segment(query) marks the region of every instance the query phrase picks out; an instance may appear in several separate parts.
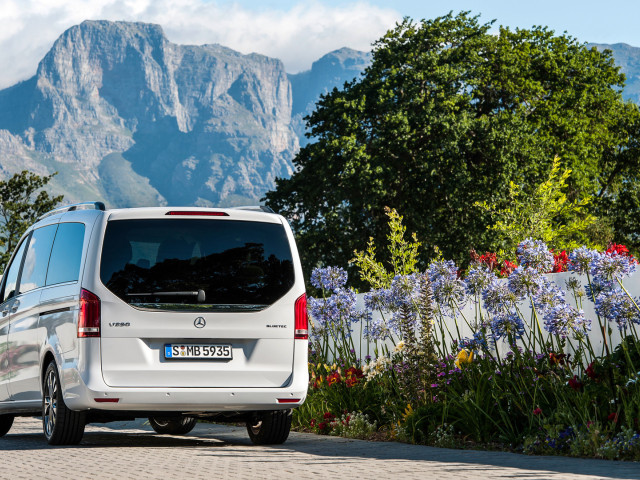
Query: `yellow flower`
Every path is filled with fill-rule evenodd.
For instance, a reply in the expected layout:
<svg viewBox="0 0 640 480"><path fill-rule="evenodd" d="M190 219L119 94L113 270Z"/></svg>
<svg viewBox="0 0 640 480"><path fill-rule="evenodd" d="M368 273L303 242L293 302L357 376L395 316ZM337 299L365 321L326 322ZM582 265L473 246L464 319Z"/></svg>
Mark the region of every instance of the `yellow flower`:
<svg viewBox="0 0 640 480"><path fill-rule="evenodd" d="M456 367L461 368L461 364L470 363L472 363L474 354L473 355L473 351L469 351L464 349L458 353L457 358L455 362Z"/></svg>
<svg viewBox="0 0 640 480"><path fill-rule="evenodd" d="M405 345L405 342L403 341L401 341L397 343L395 347L395 351L398 352L402 351Z"/></svg>
<svg viewBox="0 0 640 480"><path fill-rule="evenodd" d="M413 410L410 404L407 404L407 406L403 414L402 415L404 421L406 422L407 419L413 414Z"/></svg>

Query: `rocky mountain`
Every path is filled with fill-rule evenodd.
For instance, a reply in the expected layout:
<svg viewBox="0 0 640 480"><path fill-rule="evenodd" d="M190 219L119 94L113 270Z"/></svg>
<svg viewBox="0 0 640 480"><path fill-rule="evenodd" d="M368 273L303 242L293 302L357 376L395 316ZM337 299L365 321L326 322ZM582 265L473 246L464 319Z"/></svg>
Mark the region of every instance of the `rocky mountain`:
<svg viewBox="0 0 640 480"><path fill-rule="evenodd" d="M314 110L315 104L321 94L325 94L337 87L342 87L345 83L356 79L371 62L371 53L358 51L348 48L343 48L326 55L314 63L309 71L289 75L293 93L292 118L292 125L298 136L301 146L305 145L310 140L305 137L305 124L304 117L308 115Z"/></svg>
<svg viewBox="0 0 640 480"><path fill-rule="evenodd" d="M25 168L40 174L58 172L52 183L52 191L65 194L65 202L103 200L110 206L162 205L214 205L225 206L256 203L272 187L277 176L288 177L292 172L292 160L299 147L299 138L304 129L300 119L320 93L355 75L363 57L359 52L343 50L328 55L314 64L312 71L288 77L281 61L256 54L244 55L219 45L190 46L173 44L166 39L160 26L142 23L87 21L64 32L41 62L34 77L0 92L0 176L5 177ZM314 69L322 74L323 82L314 77ZM297 92L292 93L292 85L299 85Z"/></svg>
<svg viewBox="0 0 640 480"><path fill-rule="evenodd" d="M626 77L626 84L623 93L623 97L636 103L640 103L640 48L631 46L624 43L618 43L616 44L590 44L590 46L594 46L600 50L608 49L612 51L616 64L620 66L622 71Z"/></svg>

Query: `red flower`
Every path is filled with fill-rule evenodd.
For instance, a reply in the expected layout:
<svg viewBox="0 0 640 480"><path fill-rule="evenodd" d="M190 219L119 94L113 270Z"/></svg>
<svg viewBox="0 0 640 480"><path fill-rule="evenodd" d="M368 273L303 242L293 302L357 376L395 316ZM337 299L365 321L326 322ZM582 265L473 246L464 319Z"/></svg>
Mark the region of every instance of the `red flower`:
<svg viewBox="0 0 640 480"><path fill-rule="evenodd" d="M328 385L333 385L341 382L341 376L339 372L336 372L329 374L326 378Z"/></svg>
<svg viewBox="0 0 640 480"><path fill-rule="evenodd" d="M608 420L614 423L617 423L618 418L618 414L615 412L611 413L607 416Z"/></svg>
<svg viewBox="0 0 640 480"><path fill-rule="evenodd" d="M629 257L632 259L633 263L639 263L633 257L626 246L621 244L617 244L610 242L608 247L605 253L609 255L617 254L617 255Z"/></svg>
<svg viewBox="0 0 640 480"><path fill-rule="evenodd" d="M482 263L486 265L489 269L491 271L498 267L497 255L496 253L486 252L486 253L480 256L479 259L479 263Z"/></svg>
<svg viewBox="0 0 640 480"><path fill-rule="evenodd" d="M349 389L357 384L358 384L358 378L354 376L350 377L349 377L345 380L345 384Z"/></svg>
<svg viewBox="0 0 640 480"><path fill-rule="evenodd" d="M533 414L537 416L541 414L542 414L542 412L541 408L537 407L537 408L533 410Z"/></svg>
<svg viewBox="0 0 640 480"><path fill-rule="evenodd" d="M583 384L579 381L576 375L574 375L573 378L569 379L568 383L569 387L573 389L574 391L578 391L582 388Z"/></svg>
<svg viewBox="0 0 640 480"><path fill-rule="evenodd" d="M505 260L502 265L500 272L501 277L507 277L515 270L516 266L516 264L507 260Z"/></svg>
<svg viewBox="0 0 640 480"><path fill-rule="evenodd" d="M585 372L589 378L593 379L591 380L596 380L598 376L595 371L594 368L594 362L592 362L588 367Z"/></svg>
<svg viewBox="0 0 640 480"><path fill-rule="evenodd" d="M325 430L327 426L327 423L325 422L320 422L318 425L318 429L321 431Z"/></svg>
<svg viewBox="0 0 640 480"><path fill-rule="evenodd" d="M317 389L321 387L323 383L323 378L322 376L318 376L313 379L313 388L316 389Z"/></svg>
<svg viewBox="0 0 640 480"><path fill-rule="evenodd" d="M323 418L326 420L331 420L335 419L335 415L334 415L330 412L326 412L325 414L324 412Z"/></svg>
<svg viewBox="0 0 640 480"><path fill-rule="evenodd" d="M364 376L362 370L358 368L354 367L349 367L345 372L346 378L348 379L353 377L356 378L363 378Z"/></svg>
<svg viewBox="0 0 640 480"><path fill-rule="evenodd" d="M568 255L565 250L558 254L554 254L554 265L551 273L556 273L563 272L567 271L567 267L569 260Z"/></svg>
<svg viewBox="0 0 640 480"><path fill-rule="evenodd" d="M312 419L311 420L309 424L311 428L315 427L316 425L316 419L314 418Z"/></svg>

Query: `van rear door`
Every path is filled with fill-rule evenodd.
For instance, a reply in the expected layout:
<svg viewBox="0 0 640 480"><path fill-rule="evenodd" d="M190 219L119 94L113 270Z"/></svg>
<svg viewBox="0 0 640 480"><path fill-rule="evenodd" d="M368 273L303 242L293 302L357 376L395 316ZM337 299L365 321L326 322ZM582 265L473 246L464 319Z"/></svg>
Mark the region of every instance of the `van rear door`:
<svg viewBox="0 0 640 480"><path fill-rule="evenodd" d="M281 387L287 384L292 373L294 340L294 269L292 252L284 225L276 215L258 214L261 220L235 220L227 215L209 216L183 214L154 218L111 219L107 222L101 254L100 278L111 294L102 296L101 348L103 377L107 385L121 387Z"/></svg>

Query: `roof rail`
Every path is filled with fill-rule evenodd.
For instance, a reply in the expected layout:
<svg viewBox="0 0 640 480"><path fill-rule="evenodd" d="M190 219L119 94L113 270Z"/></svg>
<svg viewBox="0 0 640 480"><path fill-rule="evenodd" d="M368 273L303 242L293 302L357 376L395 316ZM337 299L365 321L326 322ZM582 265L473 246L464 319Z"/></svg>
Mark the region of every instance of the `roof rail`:
<svg viewBox="0 0 640 480"><path fill-rule="evenodd" d="M232 207L232 209L237 210L255 211L259 212L270 213L275 213L270 207L262 205L257 205L255 206L246 206Z"/></svg>
<svg viewBox="0 0 640 480"><path fill-rule="evenodd" d="M104 211L106 208L103 202L96 201L94 202L85 202L79 203L58 207L40 216L37 221L39 221L43 219L56 214L70 211L83 210L99 210Z"/></svg>

